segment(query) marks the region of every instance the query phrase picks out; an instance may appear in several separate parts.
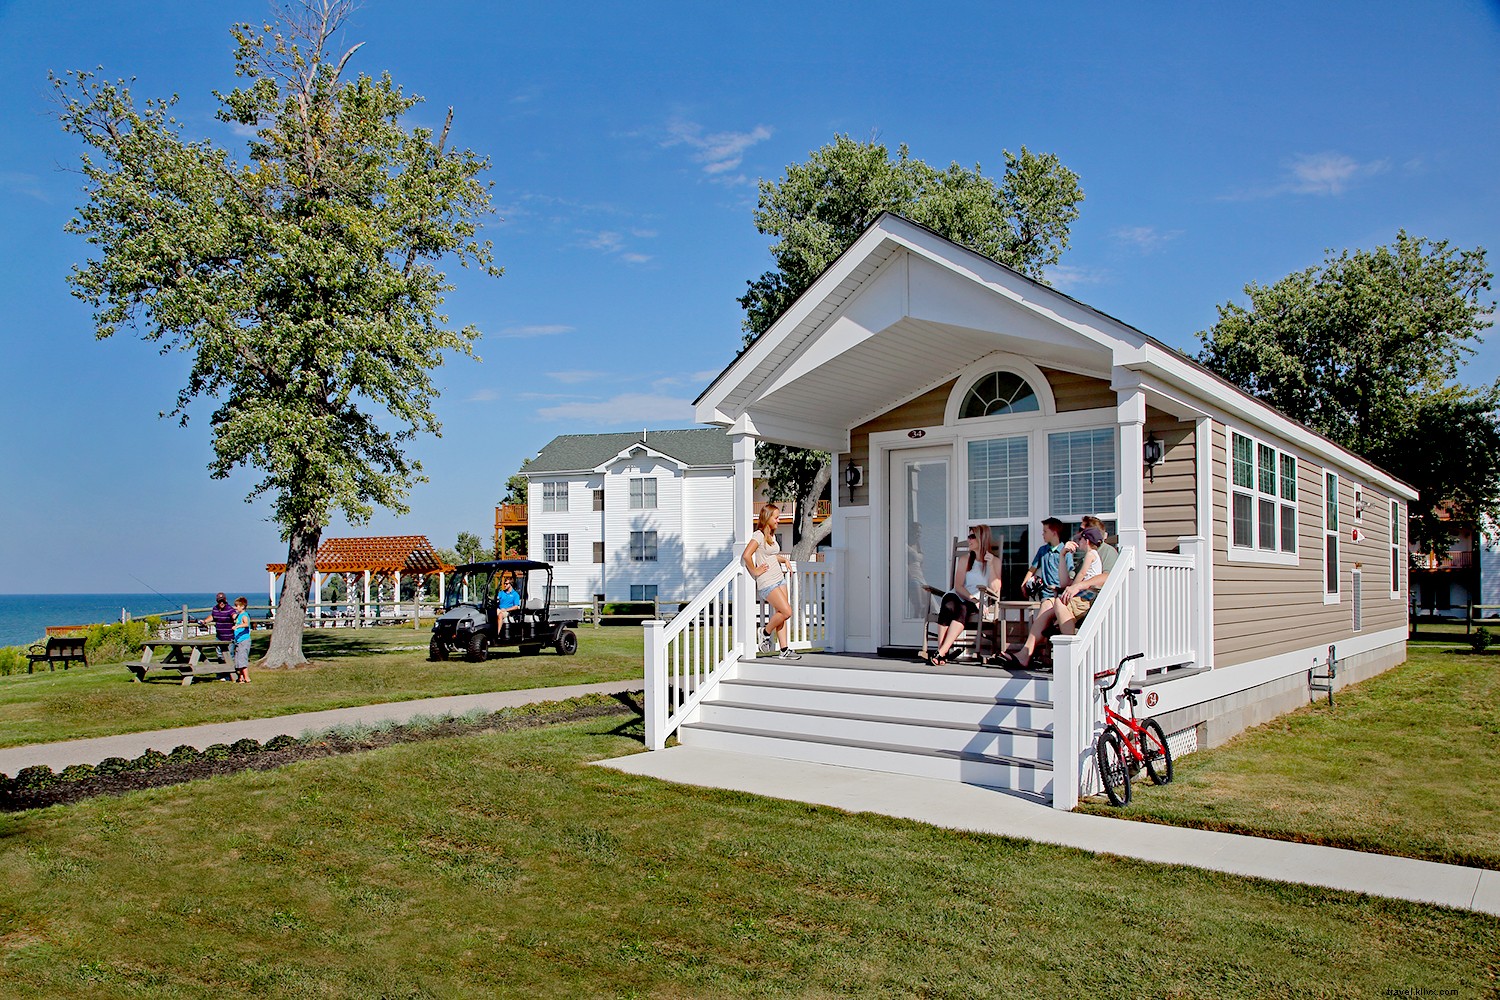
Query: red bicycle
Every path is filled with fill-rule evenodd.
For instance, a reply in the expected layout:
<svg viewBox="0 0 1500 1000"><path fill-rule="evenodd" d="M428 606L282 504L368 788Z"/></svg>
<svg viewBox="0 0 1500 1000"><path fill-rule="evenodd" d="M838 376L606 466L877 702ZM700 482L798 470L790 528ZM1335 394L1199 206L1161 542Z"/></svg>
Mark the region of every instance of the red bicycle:
<svg viewBox="0 0 1500 1000"><path fill-rule="evenodd" d="M1164 731L1157 721L1149 717L1138 721L1135 717L1136 700L1141 689L1128 687L1123 692L1130 706L1130 717L1121 715L1110 708L1108 694L1119 682L1123 669L1128 662L1144 657L1142 652L1123 657L1115 669L1094 674L1094 680L1101 692L1106 726L1096 741L1096 763L1105 792L1112 805L1122 807L1130 802L1132 776L1144 767L1154 784L1164 785L1173 779L1173 760ZM1111 678L1107 686L1102 682Z"/></svg>

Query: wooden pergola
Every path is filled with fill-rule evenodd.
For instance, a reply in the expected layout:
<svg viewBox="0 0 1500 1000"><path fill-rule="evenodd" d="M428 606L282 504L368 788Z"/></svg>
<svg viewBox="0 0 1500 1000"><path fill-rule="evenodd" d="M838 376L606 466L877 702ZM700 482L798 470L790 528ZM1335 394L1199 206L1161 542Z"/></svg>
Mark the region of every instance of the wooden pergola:
<svg viewBox="0 0 1500 1000"><path fill-rule="evenodd" d="M371 605L371 584L373 579L378 590L384 581L392 581L392 603L399 603L402 574L417 577L418 600L422 597L429 576L438 575L438 603L444 602L445 574L456 568L442 561L426 535L357 538L337 538L324 540L316 552L311 606L315 617L321 617L321 594L324 581L328 576L338 575L344 579L347 593L353 590L350 578L358 574L363 578L363 617L368 617ZM279 579L286 571L286 563L268 563L270 606L274 615L279 587Z"/></svg>

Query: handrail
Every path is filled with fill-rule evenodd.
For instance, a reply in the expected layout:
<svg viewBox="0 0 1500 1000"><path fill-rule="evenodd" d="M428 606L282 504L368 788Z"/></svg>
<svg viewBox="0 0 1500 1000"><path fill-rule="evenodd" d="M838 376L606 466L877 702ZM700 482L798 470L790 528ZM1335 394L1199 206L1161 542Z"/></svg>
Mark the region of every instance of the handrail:
<svg viewBox="0 0 1500 1000"><path fill-rule="evenodd" d="M649 750L663 749L666 741L707 696L744 652L739 624L741 612L751 595L740 559L735 559L716 575L694 599L668 622L655 619L645 622L644 683L646 743Z"/></svg>
<svg viewBox="0 0 1500 1000"><path fill-rule="evenodd" d="M1112 668L1129 652L1131 608L1130 576L1135 572L1135 549L1124 547L1076 635L1053 637L1053 807L1070 811L1076 805L1080 794L1087 794L1097 781L1092 761L1094 735L1102 720L1092 676L1101 669Z"/></svg>

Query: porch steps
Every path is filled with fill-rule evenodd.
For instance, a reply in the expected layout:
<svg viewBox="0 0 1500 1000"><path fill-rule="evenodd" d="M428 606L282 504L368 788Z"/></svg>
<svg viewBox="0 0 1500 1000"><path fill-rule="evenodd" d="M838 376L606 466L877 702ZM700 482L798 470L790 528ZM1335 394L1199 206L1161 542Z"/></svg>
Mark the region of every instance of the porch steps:
<svg viewBox="0 0 1500 1000"><path fill-rule="evenodd" d="M888 661L813 655L800 662L772 658L744 659L677 735L685 745L937 778L1048 796L1052 778L1052 710L1049 677L955 665L942 670L924 667L902 668Z"/></svg>

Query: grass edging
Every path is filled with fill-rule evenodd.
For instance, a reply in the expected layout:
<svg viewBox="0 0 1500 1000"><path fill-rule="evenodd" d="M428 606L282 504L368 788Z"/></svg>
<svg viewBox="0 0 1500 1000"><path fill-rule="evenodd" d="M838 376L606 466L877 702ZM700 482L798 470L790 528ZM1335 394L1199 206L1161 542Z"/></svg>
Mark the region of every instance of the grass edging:
<svg viewBox="0 0 1500 1000"><path fill-rule="evenodd" d="M304 732L300 737L282 734L263 743L249 738L199 749L183 744L166 754L151 748L132 760L119 757L107 758L96 765L73 764L56 773L46 764L24 768L13 777L0 776L0 812L15 812L169 785L248 770L269 770L295 762L369 751L389 746L487 733L530 729L618 714L641 714L641 692L618 695L593 694L557 701L534 703L487 712L481 709L461 715L420 716L403 723L336 726L326 730Z"/></svg>

